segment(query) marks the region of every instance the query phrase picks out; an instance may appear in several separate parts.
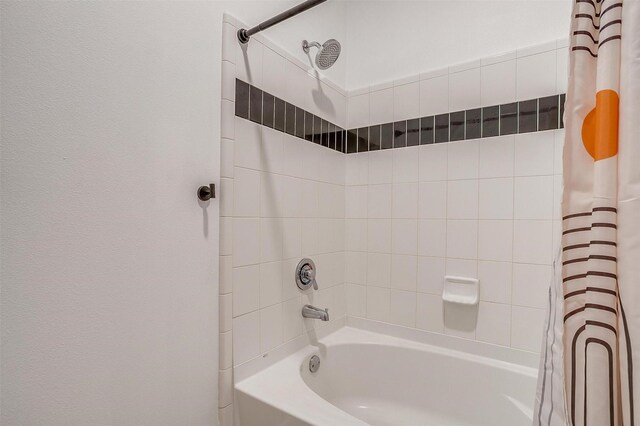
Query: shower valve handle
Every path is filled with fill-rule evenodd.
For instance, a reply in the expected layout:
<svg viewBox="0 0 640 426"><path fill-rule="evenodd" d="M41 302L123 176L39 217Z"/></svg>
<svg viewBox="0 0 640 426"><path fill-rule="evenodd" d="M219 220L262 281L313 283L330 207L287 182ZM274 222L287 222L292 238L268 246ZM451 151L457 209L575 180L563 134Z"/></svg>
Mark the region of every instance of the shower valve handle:
<svg viewBox="0 0 640 426"><path fill-rule="evenodd" d="M216 184L212 183L207 186L205 185L198 188L197 195L200 201L207 201L211 199L216 197L215 190L215 185Z"/></svg>

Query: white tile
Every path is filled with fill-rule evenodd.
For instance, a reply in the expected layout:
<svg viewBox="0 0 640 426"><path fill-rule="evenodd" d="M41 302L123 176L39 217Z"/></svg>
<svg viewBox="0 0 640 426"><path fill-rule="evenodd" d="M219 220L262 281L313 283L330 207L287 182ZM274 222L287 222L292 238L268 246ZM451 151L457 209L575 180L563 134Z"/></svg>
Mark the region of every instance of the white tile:
<svg viewBox="0 0 640 426"><path fill-rule="evenodd" d="M441 257L428 257L420 256L418 259L417 286L417 291L421 292L442 295L443 283L445 273L445 259Z"/></svg>
<svg viewBox="0 0 640 426"><path fill-rule="evenodd" d="M233 269L233 316L235 317L259 309L259 300L260 290L259 286L260 276L260 269L259 265L250 265L252 266L238 267Z"/></svg>
<svg viewBox="0 0 640 426"><path fill-rule="evenodd" d="M220 202L219 207L219 212L220 216L233 216L234 192L234 180L229 178L223 178L222 176L220 180L219 197Z"/></svg>
<svg viewBox="0 0 640 426"><path fill-rule="evenodd" d="M559 129L554 131L554 165L553 169L555 174L562 174L563 166L563 154L565 133L565 129Z"/></svg>
<svg viewBox="0 0 640 426"><path fill-rule="evenodd" d="M368 178L368 184L379 184L392 183L393 179L393 150L381 150L379 151L374 151L369 153Z"/></svg>
<svg viewBox="0 0 640 426"><path fill-rule="evenodd" d="M448 155L447 159L448 179L450 180L467 179L473 179L478 178L479 152L478 142L476 141L464 141L458 142L448 143Z"/></svg>
<svg viewBox="0 0 640 426"><path fill-rule="evenodd" d="M366 317L366 287L364 286L353 284L346 284L346 290L347 312L349 316L360 317Z"/></svg>
<svg viewBox="0 0 640 426"><path fill-rule="evenodd" d="M367 253L352 251L345 252L345 264L346 272L345 281L356 284L366 284L367 276L369 271L367 271Z"/></svg>
<svg viewBox="0 0 640 426"><path fill-rule="evenodd" d="M366 303L367 311L367 318L380 321L389 321L390 293L390 289L377 287L368 286L367 289Z"/></svg>
<svg viewBox="0 0 640 426"><path fill-rule="evenodd" d="M479 178L505 177L509 177L513 176L514 170L514 135L501 136L488 138L483 139L479 147Z"/></svg>
<svg viewBox="0 0 640 426"><path fill-rule="evenodd" d="M391 254L368 253L367 260L367 285L382 287L391 287Z"/></svg>
<svg viewBox="0 0 640 426"><path fill-rule="evenodd" d="M227 406L231 404L233 400L233 376L233 369L229 368L225 370L219 370L218 375L218 391L219 399L218 401L220 406Z"/></svg>
<svg viewBox="0 0 640 426"><path fill-rule="evenodd" d="M234 148L235 142L230 139L221 139L221 164L220 168L221 176L222 177L234 178Z"/></svg>
<svg viewBox="0 0 640 426"><path fill-rule="evenodd" d="M238 365L251 359L259 355L260 351L260 328L259 311L255 311L233 319L233 349L234 365Z"/></svg>
<svg viewBox="0 0 640 426"><path fill-rule="evenodd" d="M418 238L417 219L392 219L392 253L398 254L417 255L417 242Z"/></svg>
<svg viewBox="0 0 640 426"><path fill-rule="evenodd" d="M363 153L358 153L346 155L345 172L345 185L366 185L368 182L368 170L369 166L368 157L368 151Z"/></svg>
<svg viewBox="0 0 640 426"><path fill-rule="evenodd" d="M367 186L349 186L345 188L345 210L346 218L367 218Z"/></svg>
<svg viewBox="0 0 640 426"><path fill-rule="evenodd" d="M235 60L236 68L236 77L239 79L254 85L258 87L262 87L263 57L263 44L253 38L247 44L236 50L236 56Z"/></svg>
<svg viewBox="0 0 640 426"><path fill-rule="evenodd" d="M233 316L232 295L231 293L222 295L219 296L219 328L220 332L227 332L232 330L233 322Z"/></svg>
<svg viewBox="0 0 640 426"><path fill-rule="evenodd" d="M282 307L279 305L274 305L260 310L260 344L261 352L265 352L274 348L283 343L283 316Z"/></svg>
<svg viewBox="0 0 640 426"><path fill-rule="evenodd" d="M481 107L481 86L480 82L481 76L480 67L478 67L459 72L449 74L449 106L451 111L457 111Z"/></svg>
<svg viewBox="0 0 640 426"><path fill-rule="evenodd" d="M381 185L369 185L367 191L367 205L368 203L367 214L368 218L392 218L392 185L388 184L383 184Z"/></svg>
<svg viewBox="0 0 640 426"><path fill-rule="evenodd" d="M234 201L234 216L239 217L260 217L260 190L261 186L260 179L260 172L253 170L236 167L233 185Z"/></svg>
<svg viewBox="0 0 640 426"><path fill-rule="evenodd" d="M553 273L553 267L549 265L513 264L513 284L512 303L515 305L545 309L547 305L549 287Z"/></svg>
<svg viewBox="0 0 640 426"><path fill-rule="evenodd" d="M442 333L444 328L443 307L443 303L441 295L436 295L420 293L417 293L416 322L416 328L434 332Z"/></svg>
<svg viewBox="0 0 640 426"><path fill-rule="evenodd" d="M553 211L553 220L560 220L562 217L561 209L562 210L563 184L563 175L554 175L553 180L553 203L552 207Z"/></svg>
<svg viewBox="0 0 640 426"><path fill-rule="evenodd" d="M470 339L474 339L477 320L478 306L472 306L449 303L445 302L443 307L444 315L444 334Z"/></svg>
<svg viewBox="0 0 640 426"><path fill-rule="evenodd" d="M226 406L226 407L218 409L218 418L220 426L233 426L234 407L232 403Z"/></svg>
<svg viewBox="0 0 640 426"><path fill-rule="evenodd" d="M227 369L233 367L233 350L232 331L227 331L229 332L220 333L219 348L219 363L221 369Z"/></svg>
<svg viewBox="0 0 640 426"><path fill-rule="evenodd" d="M418 254L422 256L433 256L444 257L446 253L447 225L446 220L440 219L427 219L418 221Z"/></svg>
<svg viewBox="0 0 640 426"><path fill-rule="evenodd" d="M282 256L284 259L301 256L302 232L302 222L300 219L290 218L283 219L283 251Z"/></svg>
<svg viewBox="0 0 640 426"><path fill-rule="evenodd" d="M444 68L433 69L425 71L420 73L420 80L424 80L431 79L437 77L444 76L448 75L449 71L448 67L442 67Z"/></svg>
<svg viewBox="0 0 640 426"><path fill-rule="evenodd" d="M515 219L552 219L553 213L553 176L536 176L534 177L519 177L515 178L514 202L514 215Z"/></svg>
<svg viewBox="0 0 640 426"><path fill-rule="evenodd" d="M446 275L453 275L463 277L474 278L478 278L478 261L474 259L473 260L467 259L452 259L448 258L446 261L445 271L446 269Z"/></svg>
<svg viewBox="0 0 640 426"><path fill-rule="evenodd" d="M394 91L393 86L385 89L371 92L370 95L370 124L377 124L391 122L394 120Z"/></svg>
<svg viewBox="0 0 640 426"><path fill-rule="evenodd" d="M521 263L548 264L552 264L552 221L534 220L516 220L514 223L514 246L513 261Z"/></svg>
<svg viewBox="0 0 640 426"><path fill-rule="evenodd" d="M259 281L259 293L260 307L262 308L276 304L281 302L282 298L282 262L271 262L260 264L258 277L253 277L253 280Z"/></svg>
<svg viewBox="0 0 640 426"><path fill-rule="evenodd" d="M349 252L351 251L345 253L346 265L346 274L345 278L347 282L364 285L370 272L366 269L367 265L367 253L361 252Z"/></svg>
<svg viewBox="0 0 640 426"><path fill-rule="evenodd" d="M235 139L235 123L236 119L235 114L235 103L228 100L222 100L221 105L221 138L231 139Z"/></svg>
<svg viewBox="0 0 640 426"><path fill-rule="evenodd" d="M410 255L397 255L393 254L391 261L391 288L414 291L416 290L417 274L417 257Z"/></svg>
<svg viewBox="0 0 640 426"><path fill-rule="evenodd" d="M347 119L347 128L357 128L367 126L370 124L369 112L370 102L370 97L369 93L349 97L347 103L347 110L348 114Z"/></svg>
<svg viewBox="0 0 640 426"><path fill-rule="evenodd" d="M510 51L507 51L490 56L481 58L481 65L483 66L490 65L511 60L517 58L515 49Z"/></svg>
<svg viewBox="0 0 640 426"><path fill-rule="evenodd" d="M420 182L419 187L418 217L422 219L441 219L446 218L447 204L447 181L436 181L434 182Z"/></svg>
<svg viewBox="0 0 640 426"><path fill-rule="evenodd" d="M283 250L283 223L282 219L261 218L260 222L261 262L268 262L282 260Z"/></svg>
<svg viewBox="0 0 640 426"><path fill-rule="evenodd" d="M511 261L513 249L513 220L479 220L478 245L478 258L482 260L505 261Z"/></svg>
<svg viewBox="0 0 640 426"><path fill-rule="evenodd" d="M511 337L511 346L514 348L539 353L541 349L544 321L544 310L540 309L514 306L512 306Z"/></svg>
<svg viewBox="0 0 640 426"><path fill-rule="evenodd" d="M234 219L230 217L220 217L220 255L231 255L233 250L233 225Z"/></svg>
<svg viewBox="0 0 640 426"><path fill-rule="evenodd" d="M347 219L346 221L345 230L346 250L351 251L367 251L367 219Z"/></svg>
<svg viewBox="0 0 640 426"><path fill-rule="evenodd" d="M556 51L556 93L566 93L568 84L568 64L569 52L567 48L563 48Z"/></svg>
<svg viewBox="0 0 640 426"><path fill-rule="evenodd" d="M517 49L517 58L528 56L535 55L537 54L554 50L557 48L557 40L552 40L527 46L522 46Z"/></svg>
<svg viewBox="0 0 640 426"><path fill-rule="evenodd" d="M481 301L479 305L476 332L476 339L485 342L509 347L511 335L511 307L508 305Z"/></svg>
<svg viewBox="0 0 640 426"><path fill-rule="evenodd" d="M397 184L393 184L392 191L392 218L400 218L413 219L417 218L418 210L418 183L401 183Z"/></svg>
<svg viewBox="0 0 640 426"><path fill-rule="evenodd" d="M400 149L392 149L393 157L393 183L410 182L417 182L419 174L419 146Z"/></svg>
<svg viewBox="0 0 640 426"><path fill-rule="evenodd" d="M281 303L283 322L283 341L286 342L302 334L302 319L301 312L302 304L299 296Z"/></svg>
<svg viewBox="0 0 640 426"><path fill-rule="evenodd" d="M234 26L229 23L223 23L222 40L222 60L229 61L235 63L236 58L237 40L236 32L237 30Z"/></svg>
<svg viewBox="0 0 640 426"><path fill-rule="evenodd" d="M518 100L524 100L556 94L556 54L555 50L524 57L517 58L517 89L516 94Z"/></svg>
<svg viewBox="0 0 640 426"><path fill-rule="evenodd" d="M307 256L313 254L318 253L319 249L318 221L318 219L309 218L305 219L301 219L301 224L302 230L304 237L301 242L301 251L302 255Z"/></svg>
<svg viewBox="0 0 640 426"><path fill-rule="evenodd" d="M477 259L478 228L478 220L447 220L447 257L463 259Z"/></svg>
<svg viewBox="0 0 640 426"><path fill-rule="evenodd" d="M390 322L399 325L410 327L415 327L416 319L416 293L407 291L391 290L390 293Z"/></svg>
<svg viewBox="0 0 640 426"><path fill-rule="evenodd" d="M391 253L391 219L368 219L368 252L385 253Z"/></svg>
<svg viewBox="0 0 640 426"><path fill-rule="evenodd" d="M543 175L551 175L554 171L554 131L544 131L525 134L516 135L515 140L515 167L514 171L516 176Z"/></svg>
<svg viewBox="0 0 640 426"><path fill-rule="evenodd" d="M478 278L480 282L480 298L485 301L510 304L512 291L512 262L478 261Z"/></svg>
<svg viewBox="0 0 640 426"><path fill-rule="evenodd" d="M255 170L262 170L262 141L263 133L260 125L251 121L236 116L235 123L235 151L234 162L235 166L254 169Z"/></svg>
<svg viewBox="0 0 640 426"><path fill-rule="evenodd" d="M219 294L227 294L232 292L232 276L233 269L232 260L232 256L228 255L223 256L219 256Z"/></svg>
<svg viewBox="0 0 640 426"><path fill-rule="evenodd" d="M513 219L513 193L514 189L513 178L497 178L495 179L481 179L479 183L479 219Z"/></svg>
<svg viewBox="0 0 640 426"><path fill-rule="evenodd" d="M316 217L318 208L318 182L292 178L288 179L285 176L283 183L284 192L282 209L284 214L292 217L299 214L300 217L309 218Z"/></svg>
<svg viewBox="0 0 640 426"><path fill-rule="evenodd" d="M283 163L284 153L283 154L284 135L282 132L262 126L261 128L260 151L260 170L276 173L283 173L284 171Z"/></svg>
<svg viewBox="0 0 640 426"><path fill-rule="evenodd" d="M481 67L481 97L483 106L496 105L510 103L516 101L516 60L512 59L503 62L499 62L491 65Z"/></svg>
<svg viewBox="0 0 640 426"><path fill-rule="evenodd" d="M287 82L287 79L283 78L285 71L286 59L282 56L266 46L263 51L263 80L261 89L276 95L284 93Z"/></svg>
<svg viewBox="0 0 640 426"><path fill-rule="evenodd" d="M420 116L428 116L442 113L449 112L449 75L443 75L441 76L420 81Z"/></svg>
<svg viewBox="0 0 640 426"><path fill-rule="evenodd" d="M447 185L447 219L478 219L478 179L472 180L465 180L449 181Z"/></svg>
<svg viewBox="0 0 640 426"><path fill-rule="evenodd" d="M235 101L235 66L232 62L226 61L222 61L221 78L221 93L222 99L230 100L231 101Z"/></svg>
<svg viewBox="0 0 640 426"><path fill-rule="evenodd" d="M420 75L418 74L413 74L396 79L395 78L393 82L394 86L400 86L411 83L420 81Z"/></svg>
<svg viewBox="0 0 640 426"><path fill-rule="evenodd" d="M233 218L233 263L234 267L260 263L260 220L256 218Z"/></svg>
<svg viewBox="0 0 640 426"><path fill-rule="evenodd" d="M394 119L395 121L415 118L420 116L420 85L418 81L411 83L393 87L394 95Z"/></svg>
<svg viewBox="0 0 640 426"><path fill-rule="evenodd" d="M447 149L449 144L440 143L440 144L421 145L419 149L419 181L441 181L447 179Z"/></svg>

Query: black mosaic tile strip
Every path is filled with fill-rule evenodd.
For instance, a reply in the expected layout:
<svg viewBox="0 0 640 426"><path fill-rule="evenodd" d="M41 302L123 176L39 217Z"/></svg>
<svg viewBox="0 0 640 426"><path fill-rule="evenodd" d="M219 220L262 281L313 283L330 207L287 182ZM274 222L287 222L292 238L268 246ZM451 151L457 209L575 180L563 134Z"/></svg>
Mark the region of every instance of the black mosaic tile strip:
<svg viewBox="0 0 640 426"><path fill-rule="evenodd" d="M355 143L348 153L382 149L397 148L436 143L474 139L564 128L563 119L565 94L561 94L541 98L454 112L384 124L376 124L369 127L369 143ZM363 133L365 128L349 130L349 132Z"/></svg>
<svg viewBox="0 0 640 426"><path fill-rule="evenodd" d="M558 129L564 128L563 118L566 95L562 94L516 102L399 121L346 130L313 114L238 79L236 79L236 92L235 115L343 153L354 153L446 142Z"/></svg>
<svg viewBox="0 0 640 426"><path fill-rule="evenodd" d="M357 131L352 135L351 146L349 144L349 137L346 130L332 123L245 82L236 78L236 92L235 115L287 134L312 142L342 153L368 150L368 135L361 143L358 138ZM366 129L367 133L369 128L363 128L362 135Z"/></svg>

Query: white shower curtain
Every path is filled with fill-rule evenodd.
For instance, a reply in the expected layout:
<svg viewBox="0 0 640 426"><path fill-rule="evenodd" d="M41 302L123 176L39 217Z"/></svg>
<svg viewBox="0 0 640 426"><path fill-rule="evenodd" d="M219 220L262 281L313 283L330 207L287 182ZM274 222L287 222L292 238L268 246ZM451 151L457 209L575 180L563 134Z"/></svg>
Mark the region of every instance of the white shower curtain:
<svg viewBox="0 0 640 426"><path fill-rule="evenodd" d="M565 107L564 184L561 252L556 257L554 278L549 293L549 313L545 327L541 365L533 425L633 425L639 422L634 407L640 393L637 380L640 363L640 0L575 0L572 15L568 93Z"/></svg>

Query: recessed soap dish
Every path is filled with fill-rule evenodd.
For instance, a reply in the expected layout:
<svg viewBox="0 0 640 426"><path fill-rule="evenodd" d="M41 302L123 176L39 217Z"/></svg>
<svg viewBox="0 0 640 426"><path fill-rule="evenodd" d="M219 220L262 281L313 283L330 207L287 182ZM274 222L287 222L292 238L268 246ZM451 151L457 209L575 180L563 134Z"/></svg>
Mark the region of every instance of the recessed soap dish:
<svg viewBox="0 0 640 426"><path fill-rule="evenodd" d="M452 303L467 305L477 305L479 300L479 279L453 276L445 276L442 297L444 301Z"/></svg>

